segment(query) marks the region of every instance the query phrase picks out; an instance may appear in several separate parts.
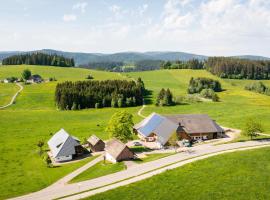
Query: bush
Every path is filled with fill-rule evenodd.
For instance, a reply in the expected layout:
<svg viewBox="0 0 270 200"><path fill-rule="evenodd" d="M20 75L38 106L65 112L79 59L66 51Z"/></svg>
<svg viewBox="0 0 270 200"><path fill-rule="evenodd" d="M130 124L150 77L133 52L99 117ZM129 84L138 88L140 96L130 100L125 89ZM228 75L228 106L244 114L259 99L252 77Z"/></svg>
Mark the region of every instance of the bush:
<svg viewBox="0 0 270 200"><path fill-rule="evenodd" d="M261 82L256 82L249 84L245 86L245 89L251 91L252 91L263 94L269 94L269 89Z"/></svg>
<svg viewBox="0 0 270 200"><path fill-rule="evenodd" d="M96 109L101 108L101 104L100 103L96 103L95 106Z"/></svg>
<svg viewBox="0 0 270 200"><path fill-rule="evenodd" d="M86 79L87 79L91 80L95 78L91 75L87 75Z"/></svg>
<svg viewBox="0 0 270 200"><path fill-rule="evenodd" d="M43 159L45 163L47 166L48 167L52 167L52 162L49 156L46 154Z"/></svg>
<svg viewBox="0 0 270 200"><path fill-rule="evenodd" d="M201 77L194 79L193 76L190 80L188 89L188 93L190 94L199 93L204 89L211 89L215 91L216 92L221 92L222 90L222 89L221 85L219 81L208 78Z"/></svg>
<svg viewBox="0 0 270 200"><path fill-rule="evenodd" d="M215 90L209 89L203 89L200 94L200 96L204 98L211 99L216 102L219 101L219 97L218 96L214 91Z"/></svg>

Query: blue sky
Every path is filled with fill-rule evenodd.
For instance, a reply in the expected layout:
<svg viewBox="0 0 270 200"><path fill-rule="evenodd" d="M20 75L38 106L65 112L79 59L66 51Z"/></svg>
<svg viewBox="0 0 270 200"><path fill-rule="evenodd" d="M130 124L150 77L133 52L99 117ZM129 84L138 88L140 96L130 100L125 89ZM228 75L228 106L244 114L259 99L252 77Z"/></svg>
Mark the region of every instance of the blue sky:
<svg viewBox="0 0 270 200"><path fill-rule="evenodd" d="M17 50L30 50L48 48L69 51L92 52L103 52L108 53L126 51L180 51L208 55L232 55L249 54L270 56L270 0L264 0L140 0L43 0L0 0L0 51Z"/></svg>

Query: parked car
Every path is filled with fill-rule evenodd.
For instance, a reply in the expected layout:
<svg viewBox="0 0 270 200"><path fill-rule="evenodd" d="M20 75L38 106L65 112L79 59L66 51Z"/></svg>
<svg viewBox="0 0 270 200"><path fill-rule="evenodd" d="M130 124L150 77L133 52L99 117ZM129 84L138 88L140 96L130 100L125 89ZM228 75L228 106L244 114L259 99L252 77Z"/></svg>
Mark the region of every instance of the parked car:
<svg viewBox="0 0 270 200"><path fill-rule="evenodd" d="M134 144L132 145L137 146L142 146L142 144L140 142L136 141L132 143Z"/></svg>

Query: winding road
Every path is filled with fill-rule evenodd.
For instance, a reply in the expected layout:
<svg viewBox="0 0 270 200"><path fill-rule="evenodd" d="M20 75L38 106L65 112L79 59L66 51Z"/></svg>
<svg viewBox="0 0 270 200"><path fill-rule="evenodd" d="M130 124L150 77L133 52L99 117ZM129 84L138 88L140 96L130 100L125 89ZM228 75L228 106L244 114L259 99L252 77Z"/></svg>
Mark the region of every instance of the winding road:
<svg viewBox="0 0 270 200"><path fill-rule="evenodd" d="M65 184L63 181L62 184L54 184L48 187L37 192L15 198L13 199L20 200L44 200L60 198L70 195L70 196L63 199L78 199L89 196L112 189L124 185L130 184L130 183L145 179L170 169L176 168L188 163L193 162L197 160L204 159L216 155L230 152L239 151L270 146L270 140L258 140L254 141L241 142L217 145L209 144L205 144L191 147L189 151L179 153L163 158L154 161L141 164L116 173L85 181L77 183L71 184Z"/></svg>
<svg viewBox="0 0 270 200"><path fill-rule="evenodd" d="M16 83L17 87L18 85L20 89L18 90L12 98L10 102L9 104L8 102L8 104L4 106L0 106L0 109L2 109L6 108L10 106L15 102L16 98L21 91L23 90L23 86L19 83Z"/></svg>

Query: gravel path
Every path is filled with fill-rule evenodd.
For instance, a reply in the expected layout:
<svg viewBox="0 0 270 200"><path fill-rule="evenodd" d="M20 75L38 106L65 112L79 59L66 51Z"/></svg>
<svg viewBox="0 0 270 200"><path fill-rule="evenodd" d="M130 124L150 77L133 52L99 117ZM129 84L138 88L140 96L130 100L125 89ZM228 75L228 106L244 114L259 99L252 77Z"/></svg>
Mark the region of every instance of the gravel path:
<svg viewBox="0 0 270 200"><path fill-rule="evenodd" d="M10 102L9 104L8 102L8 104L4 106L0 106L0 109L2 109L6 108L10 106L15 102L16 98L21 91L23 90L23 86L19 83L16 83L17 87L18 85L20 89L18 90L12 98Z"/></svg>
<svg viewBox="0 0 270 200"><path fill-rule="evenodd" d="M143 111L146 106L147 105L143 105L140 109L137 114L141 117L144 118L146 118L146 116L142 115L141 112Z"/></svg>

